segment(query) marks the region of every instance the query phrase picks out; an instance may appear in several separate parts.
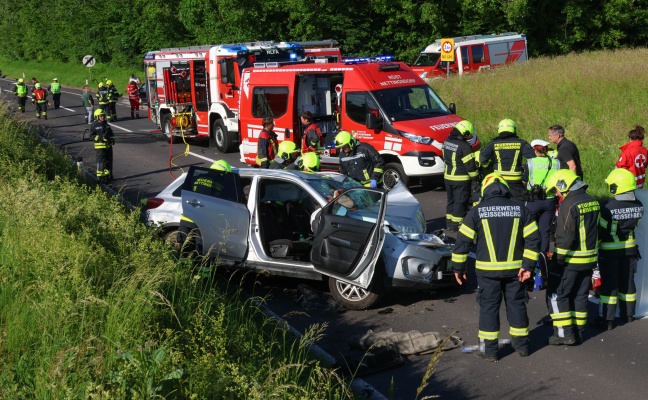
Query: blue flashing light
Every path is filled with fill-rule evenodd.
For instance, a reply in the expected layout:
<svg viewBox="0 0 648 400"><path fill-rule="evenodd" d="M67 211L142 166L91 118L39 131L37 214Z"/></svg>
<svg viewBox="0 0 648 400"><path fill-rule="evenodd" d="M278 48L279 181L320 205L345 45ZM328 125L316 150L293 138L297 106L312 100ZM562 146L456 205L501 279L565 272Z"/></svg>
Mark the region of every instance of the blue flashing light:
<svg viewBox="0 0 648 400"><path fill-rule="evenodd" d="M364 62L365 63L366 63L389 62L393 60L395 56L389 55L382 55L384 56L369 57L365 57L347 58L342 60L343 63L352 64Z"/></svg>
<svg viewBox="0 0 648 400"><path fill-rule="evenodd" d="M284 47L290 49L299 49L303 47L300 44L292 42L281 42L279 47Z"/></svg>
<svg viewBox="0 0 648 400"><path fill-rule="evenodd" d="M235 54L239 52L244 52L248 51L248 47L241 45L224 45L220 48L224 50Z"/></svg>
<svg viewBox="0 0 648 400"><path fill-rule="evenodd" d="M295 53L290 53L290 60L292 61L296 61L298 57L299 56Z"/></svg>

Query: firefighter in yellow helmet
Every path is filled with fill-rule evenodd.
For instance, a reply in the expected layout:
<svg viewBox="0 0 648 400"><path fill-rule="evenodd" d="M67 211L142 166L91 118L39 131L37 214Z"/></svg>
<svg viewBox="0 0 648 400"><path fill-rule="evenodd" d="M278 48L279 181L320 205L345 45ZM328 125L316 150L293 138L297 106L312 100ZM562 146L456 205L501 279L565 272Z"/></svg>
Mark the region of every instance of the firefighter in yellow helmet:
<svg viewBox="0 0 648 400"><path fill-rule="evenodd" d="M303 154L295 163L300 170L306 172L318 172L320 168L320 159L317 153L313 152L308 152Z"/></svg>
<svg viewBox="0 0 648 400"><path fill-rule="evenodd" d="M112 148L115 142L114 135L112 129L106 120L106 115L103 109L97 109L94 113L95 120L92 124L91 129L91 133L94 138L94 148L95 148L97 168L96 173L99 182L104 183L108 183L112 178L113 154Z"/></svg>
<svg viewBox="0 0 648 400"><path fill-rule="evenodd" d="M517 131L515 122L510 119L503 119L498 125L498 136L493 139L480 153L480 164L482 168L492 167L494 172L499 173L507 182L509 186L512 200L523 202L526 190L522 182L523 164L523 158L528 159L534 158L535 154L529 143L517 136Z"/></svg>
<svg viewBox="0 0 648 400"><path fill-rule="evenodd" d="M176 244L181 250L182 255L186 257L192 255L201 255L202 249L202 239L198 227L194 221L182 214L180 220ZM194 182L193 191L199 192L203 190L211 192L223 189L208 176L202 176ZM210 169L226 173L232 173L231 165L225 160L218 160L211 164Z"/></svg>
<svg viewBox="0 0 648 400"><path fill-rule="evenodd" d="M549 345L573 345L582 341L587 320L588 298L591 283L592 271L597 262L598 225L600 205L593 197L586 193L587 184L579 180L576 174L567 168L550 173L546 183L546 191L554 193L560 201L556 219L555 242L554 252L549 267L549 281L546 291L548 310L553 323L554 333L549 339Z"/></svg>
<svg viewBox="0 0 648 400"><path fill-rule="evenodd" d="M116 104L118 100L121 95L117 90L115 86L111 80L107 80L106 85L108 93L108 109L107 113L108 115L108 119L112 122L117 121Z"/></svg>
<svg viewBox="0 0 648 400"><path fill-rule="evenodd" d="M108 113L109 95L108 89L104 83L99 81L98 86L97 95L98 107L103 110L104 110L105 113Z"/></svg>
<svg viewBox="0 0 648 400"><path fill-rule="evenodd" d="M19 78L16 84L13 89L13 93L17 96L18 108L18 112L24 113L26 104L27 98L28 89L25 83L23 78Z"/></svg>
<svg viewBox="0 0 648 400"><path fill-rule="evenodd" d="M379 152L369 144L360 142L347 131L340 131L335 138L335 146L339 151L339 158L340 172L360 182L364 185L373 188L377 188L379 183L381 183L385 164Z"/></svg>
<svg viewBox="0 0 648 400"><path fill-rule="evenodd" d="M278 151L273 163L270 163L269 169L275 169L296 170L297 166L295 162L298 158L300 153L299 150L294 142L287 140L285 140L278 145Z"/></svg>
<svg viewBox="0 0 648 400"><path fill-rule="evenodd" d="M444 177L447 198L446 213L446 224L449 231L456 232L463 221L469 207L471 196L472 188L477 185L472 183L478 179L478 170L475 161L475 154L472 149L471 145L467 142L467 138L474 135L474 126L470 121L464 120L457 123L450 133L449 136L443 144L442 155L445 164Z"/></svg>
<svg viewBox="0 0 648 400"><path fill-rule="evenodd" d="M599 223L599 266L601 277L599 316L593 324L604 329L613 329L616 312L618 304L620 320L630 322L634 320L637 290L634 281L634 276L637 266L639 255L634 232L640 219L643 215L643 204L635 197L636 182L634 174L627 169L615 169L608 176L605 181L613 198L601 203Z"/></svg>
<svg viewBox="0 0 648 400"><path fill-rule="evenodd" d="M526 306L526 285L522 283L530 279L538 258L540 241L537 225L533 217L522 203L511 200L507 181L497 173L490 173L482 182L482 201L469 211L459 229L455 248L452 255L452 266L458 283L462 285L466 278L466 263L470 252L475 244L475 265L479 293L477 299L480 307L479 328L478 335L480 346L477 356L491 362L497 361L498 340L500 328L499 313L502 297L505 299L508 319L514 349L523 357L529 355L529 323Z"/></svg>

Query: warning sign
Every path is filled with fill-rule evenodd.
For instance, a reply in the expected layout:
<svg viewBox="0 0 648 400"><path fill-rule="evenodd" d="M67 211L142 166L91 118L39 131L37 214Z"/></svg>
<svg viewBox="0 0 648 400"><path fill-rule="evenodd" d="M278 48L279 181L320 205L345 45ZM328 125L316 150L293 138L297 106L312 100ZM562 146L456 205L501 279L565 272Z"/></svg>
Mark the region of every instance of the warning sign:
<svg viewBox="0 0 648 400"><path fill-rule="evenodd" d="M454 39L450 38L446 39L441 39L441 61L455 62L454 61Z"/></svg>

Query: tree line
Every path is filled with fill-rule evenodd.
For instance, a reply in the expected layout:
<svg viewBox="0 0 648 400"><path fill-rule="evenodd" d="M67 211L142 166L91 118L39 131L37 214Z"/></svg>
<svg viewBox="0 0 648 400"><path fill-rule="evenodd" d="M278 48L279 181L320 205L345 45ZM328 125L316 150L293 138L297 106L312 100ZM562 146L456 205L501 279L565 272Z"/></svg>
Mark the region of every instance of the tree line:
<svg viewBox="0 0 648 400"><path fill-rule="evenodd" d="M645 46L648 41L648 0L379 0L359 1L337 0L12 0L0 1L0 50L3 57L20 60L79 62L84 55L91 54L99 61L122 67L140 66L144 53L160 48L263 40L292 41L335 39L341 44L343 54L357 56L392 54L399 60L411 62L424 47L438 38L515 31L527 34L530 56L553 56L575 51L627 48Z"/></svg>

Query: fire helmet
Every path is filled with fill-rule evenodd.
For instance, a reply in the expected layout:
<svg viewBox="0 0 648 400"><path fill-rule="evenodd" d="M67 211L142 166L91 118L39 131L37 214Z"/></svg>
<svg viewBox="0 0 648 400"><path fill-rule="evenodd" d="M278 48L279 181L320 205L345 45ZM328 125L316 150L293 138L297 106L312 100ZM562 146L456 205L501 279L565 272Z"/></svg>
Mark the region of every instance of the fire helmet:
<svg viewBox="0 0 648 400"><path fill-rule="evenodd" d="M624 193L632 191L636 189L636 183L635 176L628 170L620 168L613 170L608 176L605 180L608 186L610 193L615 195Z"/></svg>
<svg viewBox="0 0 648 400"><path fill-rule="evenodd" d="M230 164L225 160L218 160L213 163L210 167L210 169L226 172L232 172L232 169Z"/></svg>
<svg viewBox="0 0 648 400"><path fill-rule="evenodd" d="M558 190L562 193L567 192L574 182L578 180L578 176L572 171L568 169L560 169L560 170L550 173L546 181L546 193L553 193L554 189Z"/></svg>
<svg viewBox="0 0 648 400"><path fill-rule="evenodd" d="M36 89L40 89L41 88L41 84L40 83L36 83L35 86Z"/></svg>
<svg viewBox="0 0 648 400"><path fill-rule="evenodd" d="M351 148L355 147L356 141L356 139L347 131L342 130L338 133L335 138L335 146L336 148L340 148L348 144Z"/></svg>
<svg viewBox="0 0 648 400"><path fill-rule="evenodd" d="M111 84L112 86L112 80L107 80L106 83L106 85L110 86Z"/></svg>
<svg viewBox="0 0 648 400"><path fill-rule="evenodd" d="M102 115L105 116L105 113L103 109L100 108L94 111L94 117L97 118Z"/></svg>
<svg viewBox="0 0 648 400"><path fill-rule="evenodd" d="M516 131L516 126L514 121L510 119L504 119L499 122L498 127L498 134L504 132L508 132L515 133Z"/></svg>
<svg viewBox="0 0 648 400"><path fill-rule="evenodd" d="M24 83L24 79L23 78L19 78L18 81L19 85L20 84Z"/></svg>
<svg viewBox="0 0 648 400"><path fill-rule="evenodd" d="M98 84L98 88L101 88L105 86L103 82L99 82Z"/></svg>
<svg viewBox="0 0 648 400"><path fill-rule="evenodd" d="M278 145L278 150L277 155L283 159L283 160L287 160L290 159L290 155L294 153L299 152L299 150L294 142L287 140L282 142Z"/></svg>
<svg viewBox="0 0 648 400"><path fill-rule="evenodd" d="M468 137L472 135L474 135L474 128L473 124L469 121L467 120L463 120L456 124L455 127L462 135L464 137Z"/></svg>
<svg viewBox="0 0 648 400"><path fill-rule="evenodd" d="M314 152L308 152L302 155L298 166L299 166L302 171L311 172L318 172L320 168L320 160L318 155Z"/></svg>
<svg viewBox="0 0 648 400"><path fill-rule="evenodd" d="M484 190L489 186L496 183L499 183L505 186L507 190L509 190L509 186L505 179L499 174L497 172L493 172L493 173L488 174L484 179L481 186L481 192L482 198L484 195Z"/></svg>

